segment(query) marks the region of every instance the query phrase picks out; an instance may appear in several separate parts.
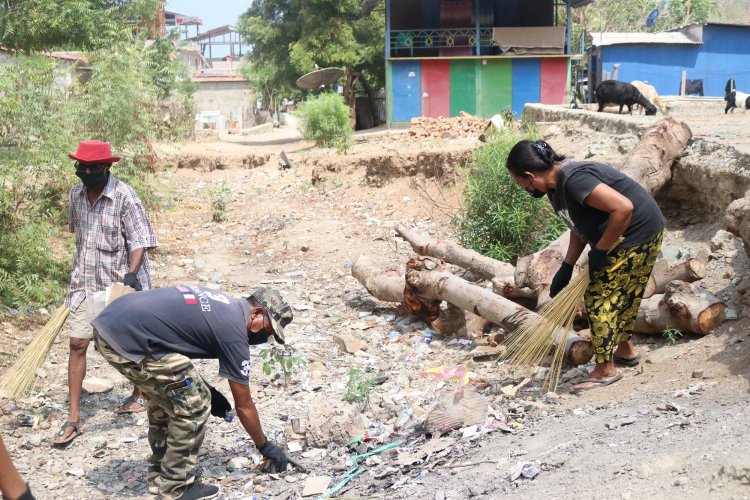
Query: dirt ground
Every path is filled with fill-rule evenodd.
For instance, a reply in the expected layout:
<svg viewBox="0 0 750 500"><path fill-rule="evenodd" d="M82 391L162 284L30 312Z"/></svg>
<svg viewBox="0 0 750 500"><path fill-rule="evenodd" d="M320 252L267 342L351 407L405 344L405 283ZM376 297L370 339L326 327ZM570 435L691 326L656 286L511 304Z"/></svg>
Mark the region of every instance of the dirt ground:
<svg viewBox="0 0 750 500"><path fill-rule="evenodd" d="M225 498L298 498L310 476L331 476L333 485L345 478L347 456L404 438L401 452L417 450L426 439L402 418L424 419L439 391L452 383L419 376L426 368L464 365L493 410L485 426L447 434L448 448L401 467L390 454L377 454L362 462L364 470L339 492L342 497L446 499L481 498L750 498L750 365L750 317L737 286L746 277L747 261L741 242L722 233L718 204L709 200L730 197L710 182L691 201L673 195L694 189L689 179L664 191L659 198L669 222L665 247L709 258L709 275L701 284L726 301L740 315L705 337L684 336L671 346L663 337L638 337L644 364L623 370L623 381L579 395L546 392L536 380L510 396L494 388L519 383L502 363L473 361L468 346L449 338L437 338L426 347L418 340L428 326L410 321L395 305L374 301L349 272L358 255L367 254L380 264L400 269L413 252L391 229L400 221L435 238L450 238L450 218L461 204L465 167L479 143L473 138L418 138L405 132L359 135L347 156L314 148L289 127L254 136L225 136L221 142L161 145L165 208L154 221L161 245L151 255L157 287L186 283L214 287L239 296L262 284L277 287L294 307L295 321L287 328L289 342L308 363L285 387L263 373L260 359L253 367L251 385L266 433L285 443L302 443L302 452L292 454L307 465L311 473L259 474L253 465L259 457L236 419L230 424L211 419L199 463L202 481L221 484ZM128 387L95 351L89 352L89 375L113 381L114 390L84 396L85 433L65 449L51 449L48 440L65 419L67 338L65 331L44 365L38 391L18 402L0 400L0 424L5 442L38 498L150 498L145 482L148 424L144 413L118 417L111 412L129 393ZM697 140L688 150L709 152L717 161L747 171L746 160L726 147L750 154L750 122L744 114L708 116L685 105L675 117L688 121ZM545 139L568 156L618 162L637 141L635 134L591 130L572 119L538 124ZM332 444L311 446L294 427L295 418L307 423L307 438L328 420L335 422L346 410L365 417L358 430L380 439L354 452ZM34 333L33 325L7 317L0 322L0 370L4 370ZM362 411L342 402L350 369L386 374L387 381L373 388L368 406ZM211 202L224 185L231 191L224 223L213 222ZM351 335L365 344L354 356L338 349L333 336ZM215 361L199 361L199 369L222 390ZM282 170L277 155L283 149L296 166ZM387 343L394 331L404 336L404 343ZM636 125L653 117L622 117ZM20 424L26 416L37 417L32 427Z"/></svg>

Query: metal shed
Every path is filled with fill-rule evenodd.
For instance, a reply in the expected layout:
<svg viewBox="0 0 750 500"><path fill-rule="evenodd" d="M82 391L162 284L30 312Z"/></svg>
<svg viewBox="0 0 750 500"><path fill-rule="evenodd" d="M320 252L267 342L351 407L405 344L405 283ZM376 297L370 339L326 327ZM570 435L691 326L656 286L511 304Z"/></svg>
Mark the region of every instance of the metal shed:
<svg viewBox="0 0 750 500"><path fill-rule="evenodd" d="M592 90L606 72L612 73L617 66L618 80L629 82L633 80L645 81L654 86L661 95L679 95L682 73L686 72L686 79L702 81L703 95L723 97L725 93L725 84L729 78L734 78L738 89L750 89L750 26L718 23L691 24L678 30L661 33L591 33L590 63Z"/></svg>

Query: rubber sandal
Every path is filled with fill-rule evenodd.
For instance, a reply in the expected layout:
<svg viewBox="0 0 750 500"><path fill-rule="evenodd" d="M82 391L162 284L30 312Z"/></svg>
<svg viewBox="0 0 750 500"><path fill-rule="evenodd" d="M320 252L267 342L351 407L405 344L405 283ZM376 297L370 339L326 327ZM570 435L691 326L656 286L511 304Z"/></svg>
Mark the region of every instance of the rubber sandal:
<svg viewBox="0 0 750 500"><path fill-rule="evenodd" d="M142 398L137 398L133 396L129 396L115 412L117 414L129 414L142 412L146 410L146 406L147 400ZM142 407L139 409L130 408L128 409L124 409L122 408L132 402L136 403Z"/></svg>
<svg viewBox="0 0 750 500"><path fill-rule="evenodd" d="M587 391L596 388L605 386L610 385L622 379L622 374L616 374L615 376L605 379L591 379L591 378L582 380L571 389L571 393L577 393ZM584 384L593 384L586 387L577 387Z"/></svg>
<svg viewBox="0 0 750 500"><path fill-rule="evenodd" d="M55 434L52 443L54 445L64 445L69 443L73 441L78 436L83 433L83 424L78 424L72 421L66 421L61 427L59 432ZM66 428L73 427L73 432L70 433L67 438L61 439L65 434Z"/></svg>
<svg viewBox="0 0 750 500"><path fill-rule="evenodd" d="M634 358L630 359L618 357L619 356L613 356L615 364L620 366L629 367L633 367L639 365L641 360L641 355L639 354Z"/></svg>

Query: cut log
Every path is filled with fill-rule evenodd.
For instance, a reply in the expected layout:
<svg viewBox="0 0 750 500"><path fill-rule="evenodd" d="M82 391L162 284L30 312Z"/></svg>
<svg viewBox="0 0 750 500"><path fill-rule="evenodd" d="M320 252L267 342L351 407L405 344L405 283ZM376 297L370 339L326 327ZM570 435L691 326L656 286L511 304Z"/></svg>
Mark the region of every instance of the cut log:
<svg viewBox="0 0 750 500"><path fill-rule="evenodd" d="M642 301L639 310L634 331L638 333L659 334L668 329L678 329L685 333L693 333L701 335L706 335L724 322L725 318L726 305L710 292L690 283L674 281L668 284L664 295L655 295Z"/></svg>
<svg viewBox="0 0 750 500"><path fill-rule="evenodd" d="M404 277L397 270L391 269L383 269L376 266L367 256L362 255L356 260L352 270L352 274L368 291L373 296L381 300L389 302L402 302L403 298L405 282Z"/></svg>
<svg viewBox="0 0 750 500"><path fill-rule="evenodd" d="M440 263L427 257L412 258L409 262L410 270L406 273L411 279L395 276L393 270L378 269L366 255L358 258L352 269L352 274L376 299L393 302L401 302L407 311L415 310L424 316L426 310L428 318L435 321L439 316L439 303L444 300L450 304L460 307L504 328L507 332L513 332L524 323L535 317L535 313L503 297L497 295L488 289L472 284L454 275L441 270ZM567 344L566 357L571 364L578 365L588 362L593 355L593 347L590 341L571 334ZM407 299L414 301L418 300L428 305L406 303ZM399 289L407 291L399 296L394 290Z"/></svg>
<svg viewBox="0 0 750 500"><path fill-rule="evenodd" d="M652 272L645 290L644 298L648 298L656 294L660 294L665 292L667 284L672 281L676 281L693 282L702 279L706 276L706 262L695 258L690 258L669 267L669 262L665 259L661 259L657 261Z"/></svg>
<svg viewBox="0 0 750 500"><path fill-rule="evenodd" d="M486 279L510 280L514 273L514 267L510 264L487 257L473 250L465 248L455 243L447 241L436 241L423 236L415 231L408 228L399 223L394 230L405 239L419 255L434 257L469 270Z"/></svg>
<svg viewBox="0 0 750 500"><path fill-rule="evenodd" d="M422 298L428 301L445 301L470 311L502 327L508 332L512 332L537 315L533 312L503 297L496 295L490 290L470 283L450 273L441 270L427 257L410 259L406 276L407 286L417 291ZM593 347L590 342L571 334L566 347L566 357L574 366L588 362L593 355ZM558 337L565 338L562 328ZM420 269L419 263L424 264Z"/></svg>
<svg viewBox="0 0 750 500"><path fill-rule="evenodd" d="M666 118L644 130L637 145L618 169L638 182L652 195L659 191L672 177L671 169L674 162L682 156L687 145L692 136L692 132L686 123L670 118Z"/></svg>
<svg viewBox="0 0 750 500"><path fill-rule="evenodd" d="M734 200L730 203L725 212L724 225L727 230L742 239L746 254L750 256L750 193L746 193L745 197Z"/></svg>
<svg viewBox="0 0 750 500"><path fill-rule="evenodd" d="M566 232L545 248L535 253L518 259L515 270L515 286L522 289L527 288L533 290L538 299L538 305L542 305L550 300L549 289L552 278L559 269L567 252L570 236L570 230Z"/></svg>

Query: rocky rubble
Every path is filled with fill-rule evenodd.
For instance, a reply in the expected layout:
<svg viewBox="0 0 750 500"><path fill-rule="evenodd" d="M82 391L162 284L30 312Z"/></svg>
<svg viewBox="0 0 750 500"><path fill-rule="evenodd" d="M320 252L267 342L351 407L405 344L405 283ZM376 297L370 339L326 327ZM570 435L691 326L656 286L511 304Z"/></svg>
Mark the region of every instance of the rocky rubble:
<svg viewBox="0 0 750 500"><path fill-rule="evenodd" d="M418 138L425 138L430 137L435 138L450 139L462 137L477 137L484 131L488 124L488 119L476 117L462 111L459 117L439 117L435 118L427 117L412 118L409 130L409 134Z"/></svg>

